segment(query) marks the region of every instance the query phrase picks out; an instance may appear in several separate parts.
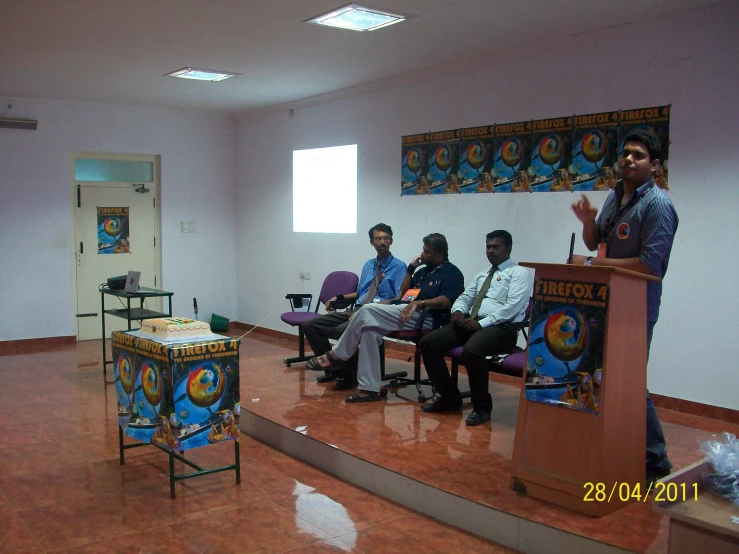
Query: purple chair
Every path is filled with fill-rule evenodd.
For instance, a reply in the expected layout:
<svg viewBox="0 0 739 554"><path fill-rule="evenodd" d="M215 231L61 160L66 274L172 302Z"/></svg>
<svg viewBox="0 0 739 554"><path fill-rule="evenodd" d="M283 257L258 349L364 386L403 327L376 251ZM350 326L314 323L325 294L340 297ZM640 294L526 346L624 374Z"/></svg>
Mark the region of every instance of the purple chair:
<svg viewBox="0 0 739 554"><path fill-rule="evenodd" d="M522 377L526 362L526 355L525 350L514 344L508 353L502 354L491 359L489 365L491 371L516 377ZM448 351L447 354L451 359L451 379L456 385L458 382L458 370L463 349L463 346L458 346ZM525 319L521 322L506 324L511 328L521 331L528 342L528 335L526 330L529 326L529 321L533 306L533 299L529 298ZM470 397L470 391L461 391L462 398Z"/></svg>
<svg viewBox="0 0 739 554"><path fill-rule="evenodd" d="M329 274L324 281L314 311L310 312L313 294L289 294L284 297L290 301L291 312L281 314L281 320L291 326L298 327L299 339L299 356L284 359L285 366L290 367L292 363L307 362L311 357L305 355L304 334L302 324L321 316L318 312L320 306L330 299L340 294L349 294L357 292L359 277L354 273L346 271L337 271ZM303 307L307 298L308 302L307 311L294 311Z"/></svg>

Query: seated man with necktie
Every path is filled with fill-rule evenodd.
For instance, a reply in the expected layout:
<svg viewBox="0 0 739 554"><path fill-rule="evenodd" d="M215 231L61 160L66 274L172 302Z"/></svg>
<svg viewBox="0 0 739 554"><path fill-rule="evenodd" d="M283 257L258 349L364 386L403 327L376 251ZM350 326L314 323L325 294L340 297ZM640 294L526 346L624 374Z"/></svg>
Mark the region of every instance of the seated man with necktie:
<svg viewBox="0 0 739 554"><path fill-rule="evenodd" d="M367 261L362 269L357 292L345 295L341 298L332 298L325 303L327 314L309 321L303 325L304 334L315 356L305 364L308 369L317 370L324 369L325 374L316 380L322 383L330 382L338 378L342 371L341 367L337 364L324 368L319 365L316 358L330 350L329 338L338 339L344 332L355 312L365 305L377 302L389 302L399 297L402 283L406 273L406 264L392 255L389 251L393 241L393 232L390 226L380 222L369 230L370 243L378 255ZM344 380L336 385L337 389L351 389L356 385L357 359L355 355L347 361L344 370ZM336 312L333 306L335 302L342 301L356 301L355 309L349 311Z"/></svg>
<svg viewBox="0 0 739 554"><path fill-rule="evenodd" d="M529 300L533 290L533 275L525 268L520 266L510 259L512 247L512 236L505 230L496 230L486 235L486 247L487 259L493 265L475 276L466 289L453 304L450 323L428 334L418 343L427 373L438 394L437 399L432 403L421 407L424 412L458 412L462 410L462 399L459 389L452 380L444 356L450 349L464 345L461 359L468 373L473 410L466 420L468 426L481 425L490 419L493 406L491 396L488 391L488 362L485 357L507 352L516 343L517 331L509 329L507 323L524 321Z"/></svg>
<svg viewBox="0 0 739 554"><path fill-rule="evenodd" d="M423 238L423 250L409 265L401 287L401 298L407 299L407 303L394 305L382 304L369 304L356 313L333 349L316 359L321 367L327 368L337 361L350 359L359 349L357 391L346 399L347 403L378 401L381 397L381 384L380 346L383 336L395 331L417 329L423 308L432 306L449 307L457 299L464 285L463 274L448 259L448 244L443 234L433 233ZM424 318L423 327L428 329L433 326L432 318Z"/></svg>

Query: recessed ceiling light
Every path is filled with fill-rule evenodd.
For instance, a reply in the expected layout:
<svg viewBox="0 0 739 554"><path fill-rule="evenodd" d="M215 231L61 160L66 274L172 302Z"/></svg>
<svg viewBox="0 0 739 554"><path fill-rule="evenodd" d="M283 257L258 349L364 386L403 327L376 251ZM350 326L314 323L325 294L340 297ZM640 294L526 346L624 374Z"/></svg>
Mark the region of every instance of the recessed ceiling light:
<svg viewBox="0 0 739 554"><path fill-rule="evenodd" d="M349 4L349 5L339 8L331 12L305 21L307 23L332 27L336 27L356 31L372 31L397 23L404 21L408 18L407 16L399 15L364 7L357 4Z"/></svg>
<svg viewBox="0 0 739 554"><path fill-rule="evenodd" d="M221 81L232 77L241 75L241 73L236 73L221 71L208 70L187 67L165 74L165 76L178 77L178 78L207 81Z"/></svg>

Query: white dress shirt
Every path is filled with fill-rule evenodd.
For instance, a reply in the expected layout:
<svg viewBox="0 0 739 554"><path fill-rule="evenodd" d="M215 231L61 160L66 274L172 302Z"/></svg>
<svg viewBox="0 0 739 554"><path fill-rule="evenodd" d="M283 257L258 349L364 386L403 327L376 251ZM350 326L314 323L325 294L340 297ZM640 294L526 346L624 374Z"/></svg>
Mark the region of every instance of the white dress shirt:
<svg viewBox="0 0 739 554"><path fill-rule="evenodd" d="M510 259L498 266L486 295L482 302L478 313L479 323L483 328L493 325L510 322L519 322L525 319L529 300L533 292L534 279L530 271ZM476 275L452 306L451 313L459 311L465 314L469 313L488 275L491 268L487 268Z"/></svg>

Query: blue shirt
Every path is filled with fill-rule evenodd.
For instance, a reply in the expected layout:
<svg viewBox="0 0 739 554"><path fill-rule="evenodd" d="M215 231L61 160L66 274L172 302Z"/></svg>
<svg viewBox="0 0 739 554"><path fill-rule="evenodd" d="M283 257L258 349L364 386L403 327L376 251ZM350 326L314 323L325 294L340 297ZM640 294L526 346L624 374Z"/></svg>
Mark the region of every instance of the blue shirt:
<svg viewBox="0 0 739 554"><path fill-rule="evenodd" d="M510 322L520 322L524 320L527 312L529 300L532 295L534 280L531 272L509 259L499 265L494 274L488 290L480 306L478 313L480 327L484 328L493 325ZM465 314L469 314L481 289L489 274L491 266L476 275L461 295L457 298L452 307L452 313L459 311Z"/></svg>
<svg viewBox="0 0 739 554"><path fill-rule="evenodd" d="M380 263L381 277L376 297L377 301L396 299L400 294L401 285L406 273L406 264L391 254L386 258L380 262L379 261L377 257L369 260L364 264L358 286L358 305L364 304L365 297L374 279L376 268L376 263ZM376 299L368 299L366 303L371 303Z"/></svg>
<svg viewBox="0 0 739 554"><path fill-rule="evenodd" d="M464 279L460 270L454 265L447 261L431 269L425 266L419 269L414 273L412 278L413 288L417 288L421 290L415 300L419 301L424 300L429 300L440 296L444 296L448 298L452 304L460 295L464 287Z"/></svg>
<svg viewBox="0 0 739 554"><path fill-rule="evenodd" d="M679 219L673 204L667 195L650 180L635 191L639 198L636 204L616 219L610 231L604 236L608 223L618 212L624 192L621 180L607 198L596 220L596 224L599 242L607 242L607 258L623 258L636 257L658 277L663 278L666 273L674 237L678 227ZM647 321L657 322L661 302L662 282L647 281Z"/></svg>

